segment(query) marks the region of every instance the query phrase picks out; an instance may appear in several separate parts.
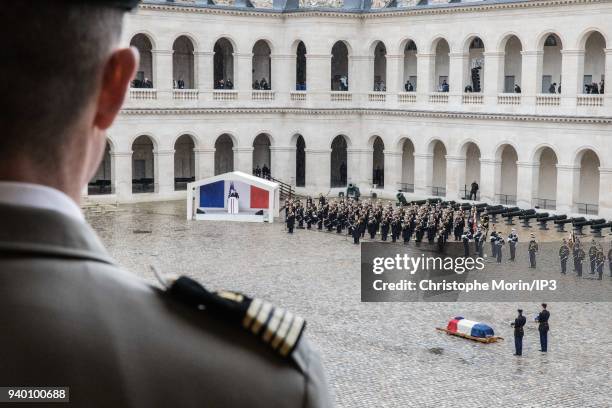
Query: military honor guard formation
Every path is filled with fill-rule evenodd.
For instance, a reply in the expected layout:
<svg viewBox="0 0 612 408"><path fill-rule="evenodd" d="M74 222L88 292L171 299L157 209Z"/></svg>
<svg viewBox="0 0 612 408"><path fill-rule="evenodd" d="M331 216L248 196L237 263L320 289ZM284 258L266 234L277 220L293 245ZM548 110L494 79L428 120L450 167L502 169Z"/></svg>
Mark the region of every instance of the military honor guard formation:
<svg viewBox="0 0 612 408"><path fill-rule="evenodd" d="M333 232L352 237L354 244L359 244L361 239L368 237L371 242L379 237L380 241L385 242L409 244L412 239L416 243L426 242L435 245L441 252L450 240L463 243L464 257L475 256L483 257L489 256L498 263L502 263L504 259L504 246L508 246L507 262L516 262L517 250L519 236L516 228L512 228L507 236L496 228L485 205L469 205L438 200L425 200L410 202L397 201L395 207L391 201L369 200L341 197L330 199L320 195L316 202L311 198L286 200L284 206L286 229L292 235L296 229L301 229ZM578 235L572 231L568 238L564 238L559 249L559 256L561 273L566 274L570 255L573 262L573 269L577 276L583 277L583 263L587 256ZM612 278L612 246L605 257L601 243L593 240L588 252L588 263L591 275L596 275L598 279L602 280L606 261ZM529 268L533 269L537 268L537 254L541 250L535 233L531 232L527 247L527 257ZM485 254L484 248L487 240L490 244L490 254Z"/></svg>

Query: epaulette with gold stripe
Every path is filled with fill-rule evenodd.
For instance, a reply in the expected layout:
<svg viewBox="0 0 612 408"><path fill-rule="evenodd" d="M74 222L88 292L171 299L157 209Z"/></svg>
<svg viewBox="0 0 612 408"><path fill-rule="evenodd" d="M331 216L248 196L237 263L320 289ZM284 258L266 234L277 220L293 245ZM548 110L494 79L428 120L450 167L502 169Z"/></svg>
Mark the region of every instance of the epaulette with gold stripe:
<svg viewBox="0 0 612 408"><path fill-rule="evenodd" d="M298 345L306 325L306 321L302 318L259 298L250 298L240 293L227 291L210 292L193 279L183 276L176 279L168 279L161 276L154 267L153 270L160 281L166 288L168 294L178 301L200 310L206 310L226 321L240 325L252 334L268 345L282 357L289 358Z"/></svg>

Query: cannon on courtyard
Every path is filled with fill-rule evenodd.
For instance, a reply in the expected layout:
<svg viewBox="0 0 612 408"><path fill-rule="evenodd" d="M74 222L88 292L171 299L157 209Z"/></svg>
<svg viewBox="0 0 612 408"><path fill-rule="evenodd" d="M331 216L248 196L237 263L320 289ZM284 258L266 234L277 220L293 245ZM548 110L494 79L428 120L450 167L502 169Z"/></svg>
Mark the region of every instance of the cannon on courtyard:
<svg viewBox="0 0 612 408"><path fill-rule="evenodd" d="M557 232L566 232L564 228L566 224L572 224L575 222L585 221L585 217L569 218L565 217L567 218L562 219L558 219L554 221L555 226L556 224Z"/></svg>
<svg viewBox="0 0 612 408"><path fill-rule="evenodd" d="M604 219L584 220L583 218L583 220L579 220L572 223L573 225L574 230L577 235L585 235L583 232L583 228L590 225L590 226L599 224L603 224L607 221Z"/></svg>
<svg viewBox="0 0 612 408"><path fill-rule="evenodd" d="M515 217L519 217L523 215L528 212L533 211L534 214L536 210L524 210L518 209L514 211L509 211L503 215L506 219L506 225L514 225L513 218Z"/></svg>
<svg viewBox="0 0 612 408"><path fill-rule="evenodd" d="M408 206L409 204L402 192L398 192L396 195L397 200L396 205L397 206L399 207Z"/></svg>
<svg viewBox="0 0 612 408"><path fill-rule="evenodd" d="M602 236L602 229L608 228L612 228L612 222L606 222L604 223L600 223L591 225L591 232L594 237L601 238Z"/></svg>
<svg viewBox="0 0 612 408"><path fill-rule="evenodd" d="M563 220L567 219L567 215L551 215L553 216L548 216L540 218L538 218L539 228L539 230L547 230L549 229L547 225L548 222L550 221Z"/></svg>
<svg viewBox="0 0 612 408"><path fill-rule="evenodd" d="M360 192L359 188L355 185L351 184L349 184L346 191L346 197L349 198L353 198L357 201L359 201L360 196Z"/></svg>
<svg viewBox="0 0 612 408"><path fill-rule="evenodd" d="M523 221L522 222L522 226L525 228L531 228L531 227L530 223L531 219L535 219L539 218L546 217L550 214L546 213L537 213L535 209L531 209L523 212L523 214L519 216L519 220Z"/></svg>
<svg viewBox="0 0 612 408"><path fill-rule="evenodd" d="M497 215L500 214L507 212L507 208L501 205L497 205L495 206L491 206L487 207L487 211L489 216L491 217L490 220L491 223L497 223Z"/></svg>

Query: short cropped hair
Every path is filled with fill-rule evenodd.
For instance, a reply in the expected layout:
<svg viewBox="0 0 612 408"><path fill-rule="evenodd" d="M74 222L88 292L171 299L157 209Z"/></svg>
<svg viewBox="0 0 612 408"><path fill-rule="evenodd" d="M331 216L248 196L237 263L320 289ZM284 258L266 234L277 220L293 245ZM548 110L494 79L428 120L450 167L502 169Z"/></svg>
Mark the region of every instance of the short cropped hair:
<svg viewBox="0 0 612 408"><path fill-rule="evenodd" d="M3 47L0 67L0 160L9 160L16 155L26 155L42 165L53 167L61 157L62 145L66 141L72 126L94 94L95 90L101 79L103 64L113 47L118 43L121 34L123 11L116 9L92 4L88 1L48 0L29 0L7 3L0 8L0 30Z"/></svg>

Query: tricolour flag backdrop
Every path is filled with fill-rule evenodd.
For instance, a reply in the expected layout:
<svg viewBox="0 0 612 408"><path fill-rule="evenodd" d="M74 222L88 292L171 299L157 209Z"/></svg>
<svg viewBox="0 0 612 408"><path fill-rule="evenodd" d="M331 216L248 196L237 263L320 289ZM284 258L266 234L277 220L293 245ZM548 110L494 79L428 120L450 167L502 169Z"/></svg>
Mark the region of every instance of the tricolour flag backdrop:
<svg viewBox="0 0 612 408"><path fill-rule="evenodd" d="M227 208L227 201L229 194L231 183L234 187L239 196L239 209L268 209L269 203L269 193L268 191L240 181L222 180L200 186L200 199L199 206L202 208Z"/></svg>

